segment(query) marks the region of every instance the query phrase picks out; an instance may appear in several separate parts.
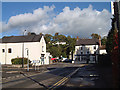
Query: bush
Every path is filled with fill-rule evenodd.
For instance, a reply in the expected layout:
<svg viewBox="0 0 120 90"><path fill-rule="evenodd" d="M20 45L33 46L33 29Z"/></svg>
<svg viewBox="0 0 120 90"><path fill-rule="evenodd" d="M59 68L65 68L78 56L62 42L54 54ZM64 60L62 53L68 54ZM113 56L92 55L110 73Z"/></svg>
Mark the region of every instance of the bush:
<svg viewBox="0 0 120 90"><path fill-rule="evenodd" d="M12 64L22 64L22 62L23 58L15 58L11 60ZM28 64L27 63L28 58L24 58L24 64ZM29 62L30 63L31 63L30 59Z"/></svg>

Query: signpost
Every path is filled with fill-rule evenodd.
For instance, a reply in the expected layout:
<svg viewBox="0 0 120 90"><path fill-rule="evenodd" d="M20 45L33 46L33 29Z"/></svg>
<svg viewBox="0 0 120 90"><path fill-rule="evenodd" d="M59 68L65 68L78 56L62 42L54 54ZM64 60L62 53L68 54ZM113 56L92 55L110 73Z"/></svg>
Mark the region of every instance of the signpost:
<svg viewBox="0 0 120 90"><path fill-rule="evenodd" d="M41 60L33 60L33 62L35 66L35 71L36 69L36 64L41 62L39 61ZM38 68L39 70L39 67Z"/></svg>
<svg viewBox="0 0 120 90"><path fill-rule="evenodd" d="M26 48L27 52L27 58L28 56L27 65L27 71L29 71L29 50L30 49Z"/></svg>

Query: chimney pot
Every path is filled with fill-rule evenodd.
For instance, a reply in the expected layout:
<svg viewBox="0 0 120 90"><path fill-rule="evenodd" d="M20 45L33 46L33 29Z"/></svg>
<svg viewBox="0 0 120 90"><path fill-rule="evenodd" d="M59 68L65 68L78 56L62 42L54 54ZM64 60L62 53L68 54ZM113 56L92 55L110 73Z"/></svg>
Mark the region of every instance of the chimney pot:
<svg viewBox="0 0 120 90"><path fill-rule="evenodd" d="M78 42L79 38L77 35L77 40Z"/></svg>
<svg viewBox="0 0 120 90"><path fill-rule="evenodd" d="M99 37L99 46L101 47L102 46L101 43L101 37Z"/></svg>

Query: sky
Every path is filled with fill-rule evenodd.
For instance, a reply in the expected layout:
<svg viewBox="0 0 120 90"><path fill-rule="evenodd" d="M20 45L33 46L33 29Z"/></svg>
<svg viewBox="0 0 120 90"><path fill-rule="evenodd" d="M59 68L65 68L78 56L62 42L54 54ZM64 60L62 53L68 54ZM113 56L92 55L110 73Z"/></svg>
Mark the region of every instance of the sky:
<svg viewBox="0 0 120 90"><path fill-rule="evenodd" d="M57 32L59 32L59 34L69 35L74 37L78 36L82 38L89 38L92 33L97 33L103 36L107 35L111 27L111 20L110 18L112 17L111 13L110 2L2 2L2 22L1 21L2 25L2 36L9 36L14 35L14 36L18 35L22 35L24 30L27 30L27 32L34 32L38 34L41 33L47 34L46 33L55 35L54 34Z"/></svg>

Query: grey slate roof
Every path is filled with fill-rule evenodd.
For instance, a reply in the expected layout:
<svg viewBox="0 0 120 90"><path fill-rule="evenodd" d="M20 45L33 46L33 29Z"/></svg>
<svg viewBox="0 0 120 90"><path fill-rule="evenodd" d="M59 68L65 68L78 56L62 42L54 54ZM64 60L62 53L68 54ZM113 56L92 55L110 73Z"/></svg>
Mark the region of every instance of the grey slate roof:
<svg viewBox="0 0 120 90"><path fill-rule="evenodd" d="M6 37L6 36L2 38L2 43L14 43L27 42L40 42L40 40L42 36L43 35L28 35L24 36L12 36ZM1 43L1 42L0 41L0 43Z"/></svg>
<svg viewBox="0 0 120 90"><path fill-rule="evenodd" d="M99 45L99 40L97 39L78 39L76 42L76 46L83 45Z"/></svg>

